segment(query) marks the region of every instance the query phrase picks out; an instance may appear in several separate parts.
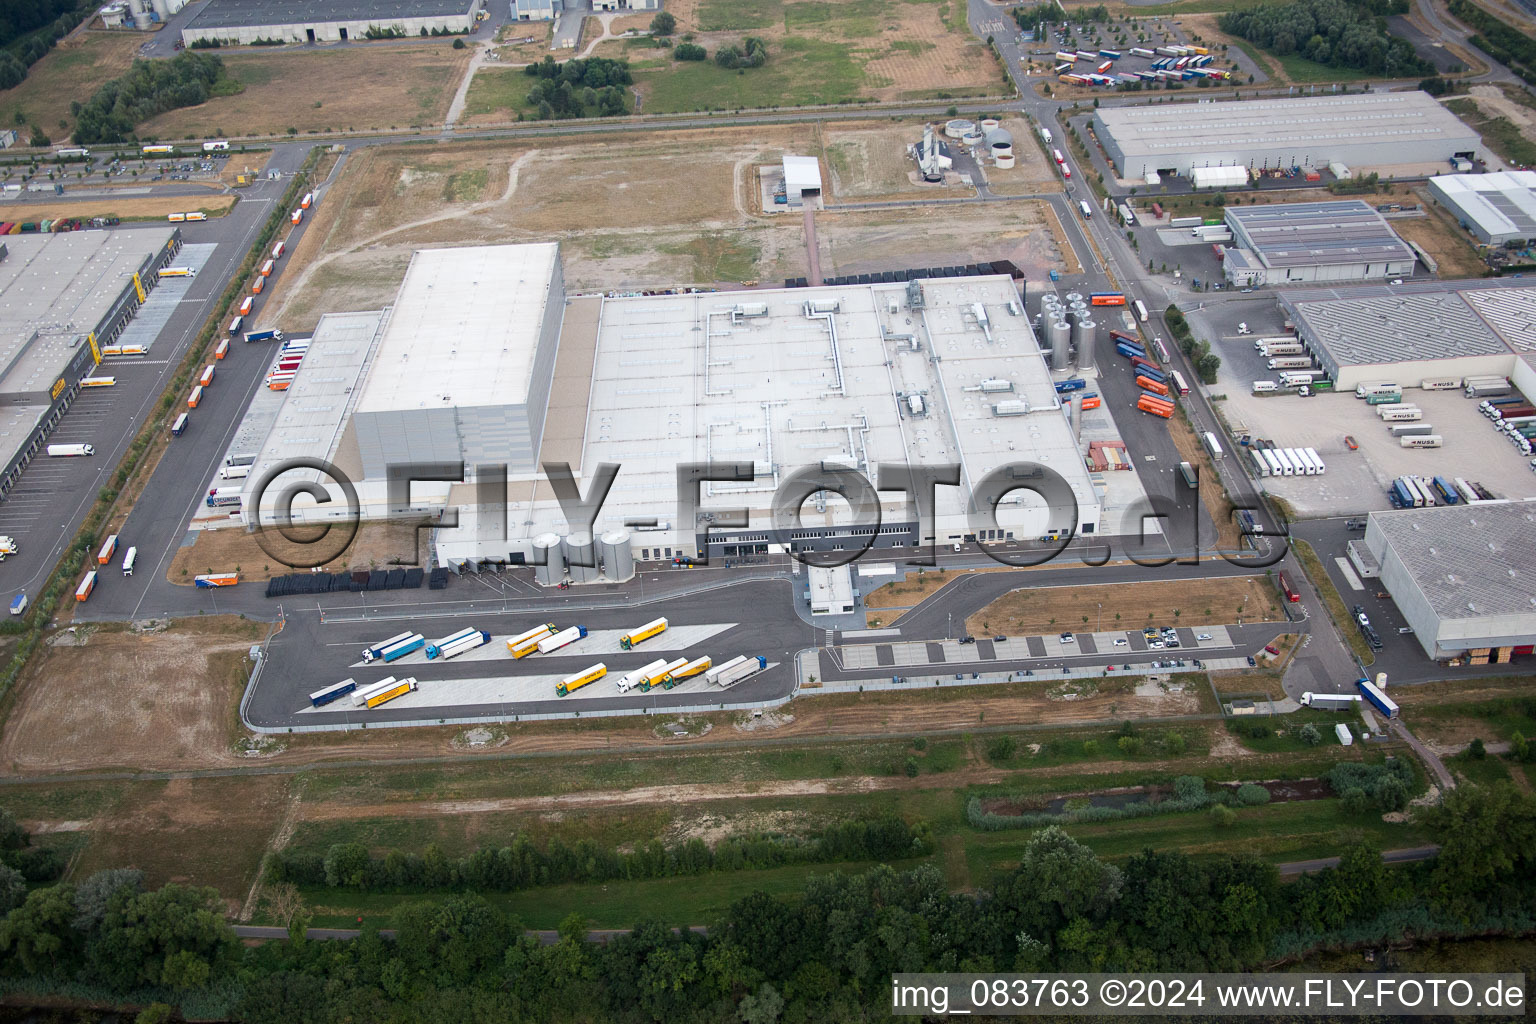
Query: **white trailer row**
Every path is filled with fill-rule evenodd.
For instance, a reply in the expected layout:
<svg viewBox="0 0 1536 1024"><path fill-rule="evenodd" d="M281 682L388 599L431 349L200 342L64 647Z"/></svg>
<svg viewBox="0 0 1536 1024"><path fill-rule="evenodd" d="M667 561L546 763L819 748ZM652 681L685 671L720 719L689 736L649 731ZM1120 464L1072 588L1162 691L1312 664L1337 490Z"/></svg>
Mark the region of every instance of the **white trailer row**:
<svg viewBox="0 0 1536 1024"><path fill-rule="evenodd" d="M1314 448L1251 448L1250 453L1255 470L1260 477L1303 476L1322 475L1326 470L1326 465Z"/></svg>

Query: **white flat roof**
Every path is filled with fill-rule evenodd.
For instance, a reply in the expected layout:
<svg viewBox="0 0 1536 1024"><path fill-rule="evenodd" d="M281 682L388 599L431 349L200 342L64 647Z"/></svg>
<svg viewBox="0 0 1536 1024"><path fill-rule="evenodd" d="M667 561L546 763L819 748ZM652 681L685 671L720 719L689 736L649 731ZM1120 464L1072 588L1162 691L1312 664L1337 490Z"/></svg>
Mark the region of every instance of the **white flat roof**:
<svg viewBox="0 0 1536 1024"><path fill-rule="evenodd" d="M610 297L603 301L582 462L585 473L604 461L621 467L598 521L599 531L621 525L628 517L672 521L677 514L677 466L694 461L753 463L758 478L752 483L712 482L701 485L701 509L749 508L754 529L773 525L766 516L775 491L789 473L821 464L854 467L874 481L878 463L962 465L962 487L938 487L939 514L951 518L964 513L964 497L984 475L1008 462L1037 461L1065 477L1086 515L1097 523L1099 501L1027 319L1008 312L1019 295L1008 276L923 281L925 310L907 308L905 283L661 296ZM838 501L821 514L807 501L801 523L808 528L850 523ZM906 521L905 501L897 492L881 492L885 522ZM998 402L1027 400L1030 412L1000 418L993 410ZM806 315L806 303L838 304L830 319ZM534 519L559 533L558 510L540 509ZM982 392L983 380L1007 380L1013 390ZM975 318L978 303L988 316L987 331ZM899 338L913 333L920 339L917 351ZM920 413L898 395L922 398Z"/></svg>
<svg viewBox="0 0 1536 1024"><path fill-rule="evenodd" d="M1536 171L1508 171L1483 174L1462 174L1435 176L1429 182L1441 191L1467 219L1474 222L1489 236L1536 238Z"/></svg>
<svg viewBox="0 0 1536 1024"><path fill-rule="evenodd" d="M804 190L818 190L822 187L818 161L815 157L796 156L784 156L783 163L786 187Z"/></svg>
<svg viewBox="0 0 1536 1024"><path fill-rule="evenodd" d="M519 404L528 401L531 370L556 267L557 243L419 250L413 256L355 411L366 412Z"/></svg>

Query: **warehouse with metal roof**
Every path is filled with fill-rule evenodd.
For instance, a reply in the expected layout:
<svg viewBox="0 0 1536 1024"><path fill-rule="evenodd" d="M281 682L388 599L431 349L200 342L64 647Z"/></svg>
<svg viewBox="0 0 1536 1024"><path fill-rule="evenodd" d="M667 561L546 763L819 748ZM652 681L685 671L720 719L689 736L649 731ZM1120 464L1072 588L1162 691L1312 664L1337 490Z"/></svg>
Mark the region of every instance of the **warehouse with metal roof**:
<svg viewBox="0 0 1536 1024"><path fill-rule="evenodd" d="M1327 167L1333 162L1389 175L1394 167L1442 163L1457 155L1473 157L1485 151L1478 134L1425 92L1411 91L1253 100L1104 107L1093 113L1093 127L1109 158L1122 179L1145 179L1148 174L1190 176L1195 168L1229 166L1260 168Z"/></svg>
<svg viewBox="0 0 1536 1024"><path fill-rule="evenodd" d="M1428 185L1431 195L1454 214L1460 224L1484 245L1536 244L1536 171L1506 171L1479 175L1471 174L1442 175L1430 178Z"/></svg>
<svg viewBox="0 0 1536 1024"><path fill-rule="evenodd" d="M1479 280L1291 290L1281 294L1281 309L1295 324L1298 337L1339 389L1350 389L1365 381L1396 382L1406 387L1416 386L1425 378L1444 376L1507 375L1516 372L1517 353L1536 345L1531 325L1536 324L1536 284L1520 279Z"/></svg>
<svg viewBox="0 0 1536 1024"><path fill-rule="evenodd" d="M1374 207L1360 199L1225 208L1225 221L1234 237L1223 264L1227 280L1237 286L1358 281L1412 276L1416 255Z"/></svg>
<svg viewBox="0 0 1536 1024"><path fill-rule="evenodd" d="M1373 513L1368 516L1365 544L1380 566L1379 583L1389 592L1428 655L1437 660L1464 658L1472 664L1499 663L1530 656L1536 641L1536 563L1530 555L1536 548L1536 501L1495 502Z"/></svg>
<svg viewBox="0 0 1536 1024"><path fill-rule="evenodd" d="M476 0L207 0L207 5L188 22L181 32L183 44L247 45L260 42L310 42L362 40L383 32L414 38L424 34L467 33L473 28Z"/></svg>

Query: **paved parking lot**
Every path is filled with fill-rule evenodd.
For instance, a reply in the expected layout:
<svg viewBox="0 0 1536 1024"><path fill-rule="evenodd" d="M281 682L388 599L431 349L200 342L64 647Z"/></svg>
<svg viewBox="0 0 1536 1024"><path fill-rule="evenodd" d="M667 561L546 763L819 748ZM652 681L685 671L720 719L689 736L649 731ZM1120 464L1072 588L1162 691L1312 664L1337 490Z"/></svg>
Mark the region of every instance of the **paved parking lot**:
<svg viewBox="0 0 1536 1024"><path fill-rule="evenodd" d="M845 671L852 672L880 668L905 668L941 665L969 665L980 662L1086 658L1101 659L1122 653L1128 656L1165 652L1173 658L1200 654L1209 651L1231 651L1235 645L1225 625L1193 628L1177 627L1180 647L1152 647L1139 629L1115 631L1074 633L1071 640L1063 642L1062 634L1012 636L1000 641L979 636L973 644L958 641L849 644L834 648L833 653Z"/></svg>

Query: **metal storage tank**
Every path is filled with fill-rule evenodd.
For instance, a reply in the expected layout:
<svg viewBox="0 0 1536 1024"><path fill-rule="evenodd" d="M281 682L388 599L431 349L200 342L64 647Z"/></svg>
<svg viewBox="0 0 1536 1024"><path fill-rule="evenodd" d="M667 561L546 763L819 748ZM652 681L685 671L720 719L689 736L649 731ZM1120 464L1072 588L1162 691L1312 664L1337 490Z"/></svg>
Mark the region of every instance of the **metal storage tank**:
<svg viewBox="0 0 1536 1024"><path fill-rule="evenodd" d="M1083 399L1081 391L1073 393L1071 405L1071 418L1075 442L1080 443L1082 434Z"/></svg>
<svg viewBox="0 0 1536 1024"><path fill-rule="evenodd" d="M532 541L533 555L532 561L535 565L535 579L538 584L544 586L553 586L558 584L564 579L564 559L559 536L551 532L534 537Z"/></svg>
<svg viewBox="0 0 1536 1024"><path fill-rule="evenodd" d="M1076 331L1084 333L1084 337L1077 341L1076 354L1077 366L1082 370L1090 370L1096 367L1095 352L1097 335L1096 324L1092 321L1076 324Z"/></svg>
<svg viewBox="0 0 1536 1024"><path fill-rule="evenodd" d="M563 538L563 547L567 563L567 570L573 582L580 583L594 582L600 577L596 564L596 548L591 533L579 532Z"/></svg>
<svg viewBox="0 0 1536 1024"><path fill-rule="evenodd" d="M633 577L635 572L631 532L627 529L621 528L600 535L598 548L604 576L609 580L615 582L623 582Z"/></svg>
<svg viewBox="0 0 1536 1024"><path fill-rule="evenodd" d="M1000 121L995 118L984 118L979 123L980 128L985 132L989 133L1000 128Z"/></svg>
<svg viewBox="0 0 1536 1024"><path fill-rule="evenodd" d="M1007 151L1000 151L994 150L994 158L995 164L998 168L1005 169L1011 168L1015 166L1015 158L1011 150Z"/></svg>
<svg viewBox="0 0 1536 1024"><path fill-rule="evenodd" d="M1084 319L1074 323L1071 329L1072 339L1077 352L1080 367L1084 351L1091 351L1096 339L1096 324L1091 320ZM1093 357L1089 356L1090 364Z"/></svg>
<svg viewBox="0 0 1536 1024"><path fill-rule="evenodd" d="M1072 330L1066 319L1052 321L1047 325L1046 334L1048 345L1051 349L1051 367L1055 370L1066 370L1070 364L1070 349Z"/></svg>
<svg viewBox="0 0 1536 1024"><path fill-rule="evenodd" d="M1085 296L1083 294L1076 292L1070 292L1064 297L1067 304L1081 303L1085 300Z"/></svg>

